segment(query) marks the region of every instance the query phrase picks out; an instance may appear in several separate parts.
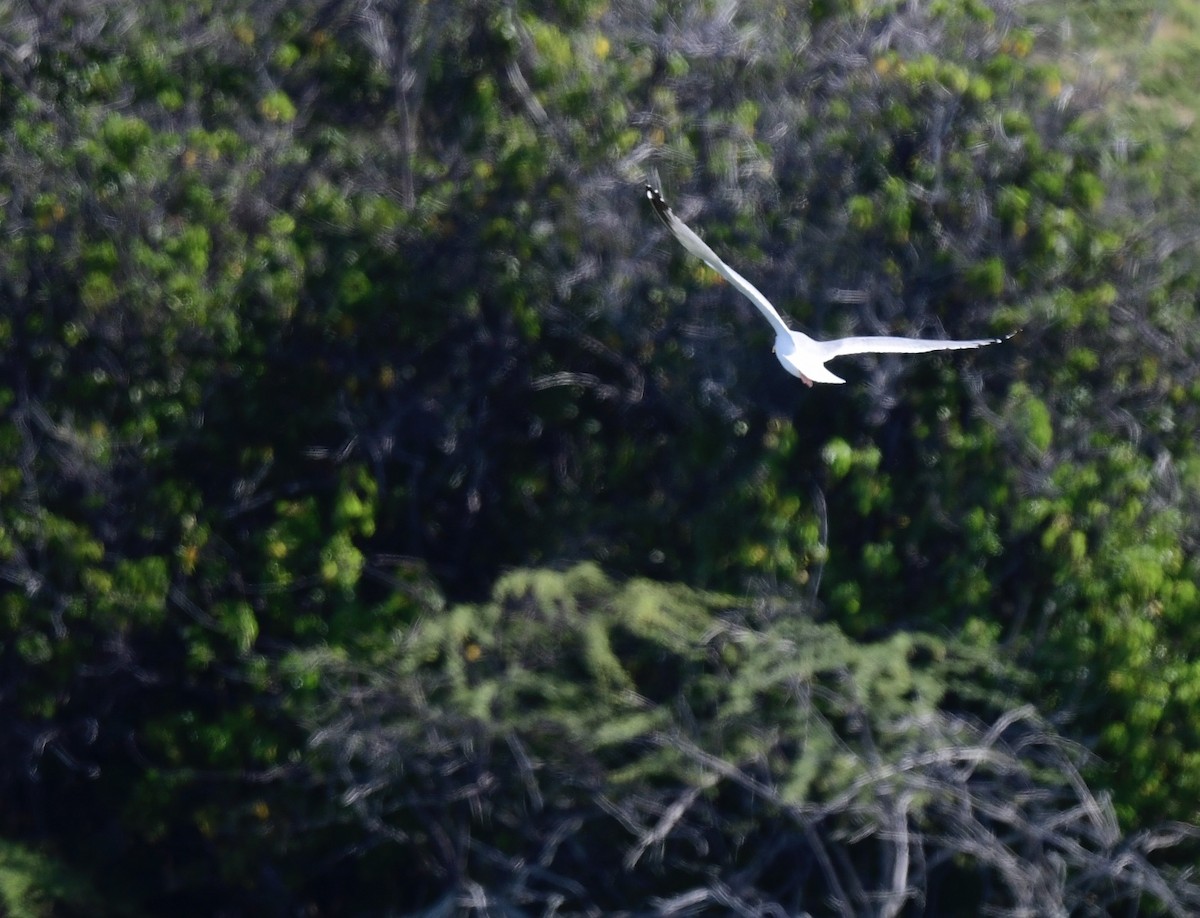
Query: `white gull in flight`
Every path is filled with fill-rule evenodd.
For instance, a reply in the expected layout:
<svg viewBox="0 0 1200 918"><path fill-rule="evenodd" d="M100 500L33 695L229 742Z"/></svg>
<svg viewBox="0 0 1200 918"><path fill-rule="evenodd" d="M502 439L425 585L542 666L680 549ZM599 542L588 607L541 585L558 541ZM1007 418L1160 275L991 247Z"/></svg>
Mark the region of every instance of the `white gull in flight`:
<svg viewBox="0 0 1200 918"><path fill-rule="evenodd" d="M946 350L971 349L1006 341L1014 332L1004 337L967 340L934 340L905 337L865 336L818 341L801 332L790 330L778 312L759 290L723 262L701 238L676 217L657 189L647 183L645 193L658 215L682 246L720 274L755 305L775 330L776 337L773 350L785 369L811 387L814 382L838 384L846 382L825 367L826 362L837 356L870 353L922 353Z"/></svg>

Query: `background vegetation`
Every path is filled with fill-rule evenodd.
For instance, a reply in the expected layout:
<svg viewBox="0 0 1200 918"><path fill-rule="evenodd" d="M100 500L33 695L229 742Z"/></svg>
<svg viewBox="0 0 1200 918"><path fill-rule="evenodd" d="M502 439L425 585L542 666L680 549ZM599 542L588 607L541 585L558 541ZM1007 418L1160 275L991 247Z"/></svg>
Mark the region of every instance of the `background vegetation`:
<svg viewBox="0 0 1200 918"><path fill-rule="evenodd" d="M1197 913L1200 889L1191 877L1200 804L1198 328L1193 82L1128 36L1148 35L1190 67L1195 22L1185 5L931 2L361 2L61 2L0 2L0 825L0 907L13 914L445 914L452 911L798 914ZM1009 345L963 356L844 361L848 386L804 389L777 367L762 319L661 231L639 190L655 173L676 210L808 331L975 336L1024 329Z"/></svg>

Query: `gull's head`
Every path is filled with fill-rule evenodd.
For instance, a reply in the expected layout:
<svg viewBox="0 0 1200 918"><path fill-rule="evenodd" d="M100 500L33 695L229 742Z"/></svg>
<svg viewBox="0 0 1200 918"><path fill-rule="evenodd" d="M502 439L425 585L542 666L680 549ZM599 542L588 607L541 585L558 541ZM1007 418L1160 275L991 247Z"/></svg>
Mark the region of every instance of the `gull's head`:
<svg viewBox="0 0 1200 918"><path fill-rule="evenodd" d="M791 332L787 335L777 335L773 350L780 363L786 371L811 387L814 382L827 383L841 383L845 381L831 372L824 366L824 359L815 342L807 336L797 332Z"/></svg>

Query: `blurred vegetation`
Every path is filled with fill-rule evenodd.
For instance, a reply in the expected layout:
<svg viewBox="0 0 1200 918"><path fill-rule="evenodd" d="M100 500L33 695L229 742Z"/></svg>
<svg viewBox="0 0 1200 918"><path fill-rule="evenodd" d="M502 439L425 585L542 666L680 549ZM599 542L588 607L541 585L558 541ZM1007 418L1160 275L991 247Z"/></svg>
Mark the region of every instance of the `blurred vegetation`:
<svg viewBox="0 0 1200 918"><path fill-rule="evenodd" d="M1197 257L1193 87L1116 36L1141 29L1185 54L1200 36L1186 4L1089 12L1071 3L712 2L372 3L344 0L121 4L112 0L0 1L0 791L0 906L16 914L72 914L93 898L114 914L530 909L974 914L984 907L1196 911L1191 824L1200 820L1200 657ZM771 359L769 331L749 306L664 236L638 191L656 173L675 209L800 326L818 335L892 333L972 337L1023 329L1008 345L962 356L843 360L847 387L800 388Z"/></svg>
<svg viewBox="0 0 1200 918"><path fill-rule="evenodd" d="M59 913L64 907L81 912L96 901L96 893L82 880L44 856L17 844L0 841L0 902L5 914L17 918L35 918ZM110 900L109 910L116 915L121 910L116 900Z"/></svg>

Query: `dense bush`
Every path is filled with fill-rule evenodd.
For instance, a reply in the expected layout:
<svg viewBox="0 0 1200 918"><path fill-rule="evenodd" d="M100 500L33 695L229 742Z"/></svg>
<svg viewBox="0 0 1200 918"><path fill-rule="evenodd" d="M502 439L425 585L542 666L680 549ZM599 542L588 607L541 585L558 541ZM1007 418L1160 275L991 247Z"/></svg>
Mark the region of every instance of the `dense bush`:
<svg viewBox="0 0 1200 918"><path fill-rule="evenodd" d="M1196 277L1187 182L1157 183L1161 146L1129 141L1085 73L1063 71L1053 44L1004 3L367 3L349 1L0 5L0 788L5 908L35 875L53 878L61 903L94 884L114 912L312 907L335 913L499 895L573 907L816 908L828 896L859 910L974 877L953 895L1008 907L1044 886L1041 855L1023 850L1017 873L959 846L950 808L984 793L958 765L937 773L938 794L908 804L911 842L931 859L890 886L876 859L899 856L878 769L956 745L985 750L987 794L1027 788L1038 819L1059 808L1078 857L1064 905L1099 894L1083 880L1125 845L1141 858L1163 818L1195 821L1198 809ZM972 355L844 361L849 386L807 391L770 358L768 329L729 288L666 238L640 197L640 182L656 173L677 210L801 326L820 336L845 332L975 336L1024 329L1005 347ZM561 622L545 601L507 599L522 576L505 573L584 560L641 580L622 589L587 568L535 576L567 597ZM514 865L567 844L555 796L524 834L508 827L530 802L560 794L573 842L548 855L569 890ZM1139 859L1137 877L1114 880L1115 897L1192 894ZM797 754L800 722L823 718L845 761ZM520 695L504 701L508 668L535 675L537 723L521 714ZM833 655L808 674L770 668L811 639ZM489 849L463 872L461 842L487 810ZM436 810L410 807L404 794L461 792L438 827ZM782 876L771 858L809 857L814 873ZM463 743L487 748L495 796ZM791 770L831 768L827 783L797 783ZM627 902L599 898L605 882L629 884ZM640 632L674 609L681 630ZM842 845L847 859L828 869L819 852ZM338 879L371 877L378 899Z"/></svg>

